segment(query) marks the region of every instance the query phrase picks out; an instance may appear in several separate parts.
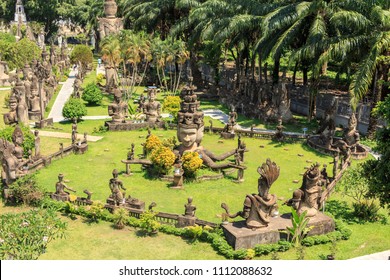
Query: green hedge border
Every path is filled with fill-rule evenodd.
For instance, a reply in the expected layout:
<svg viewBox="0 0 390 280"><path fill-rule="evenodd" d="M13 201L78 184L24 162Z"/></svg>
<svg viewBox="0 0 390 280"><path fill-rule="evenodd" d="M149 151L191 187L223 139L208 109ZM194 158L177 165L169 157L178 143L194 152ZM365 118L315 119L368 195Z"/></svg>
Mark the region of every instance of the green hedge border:
<svg viewBox="0 0 390 280"><path fill-rule="evenodd" d="M203 230L199 236L194 236L194 235L190 228L177 228L171 225L162 224L159 230L160 232L186 238L192 238L193 241L209 242L215 251L216 251L227 259L241 260L246 259L250 259L257 256L267 255L274 252L283 252L287 251L293 247L292 243L285 240L281 240L277 243L273 244L259 244L251 249L245 249L235 250L229 245L224 236L221 228L217 228L212 230ZM353 232L340 220L335 220L335 231L324 235L310 236L304 238L301 245L308 247L321 244L329 243L336 240L348 240ZM77 206L72 213L90 219L98 219L109 222L114 222L114 215L105 209L100 213L98 217L92 217L91 213L88 208L92 206ZM43 200L43 207L54 207L59 211L69 215L66 210L66 203L47 199ZM134 217L128 217L125 222L125 226L130 226L136 228L140 228L140 220Z"/></svg>

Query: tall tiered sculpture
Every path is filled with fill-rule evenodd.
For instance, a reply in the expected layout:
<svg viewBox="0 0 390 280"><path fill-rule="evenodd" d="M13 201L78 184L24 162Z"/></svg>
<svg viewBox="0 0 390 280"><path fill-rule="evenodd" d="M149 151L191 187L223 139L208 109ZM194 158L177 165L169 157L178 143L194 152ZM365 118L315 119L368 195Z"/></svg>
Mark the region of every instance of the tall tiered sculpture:
<svg viewBox="0 0 390 280"><path fill-rule="evenodd" d="M123 29L123 20L122 18L118 18L116 17L117 7L115 0L105 0L104 5L104 11L105 17L103 18L98 18L99 24L99 28L100 38L102 39L107 36L109 35L118 33L119 31Z"/></svg>
<svg viewBox="0 0 390 280"><path fill-rule="evenodd" d="M194 91L194 86L187 86L182 90L181 95L182 102L180 111L178 113L178 118L177 135L180 145L176 147L176 151L180 156L187 152L197 152L202 159L204 165L214 169L221 169L234 167L234 163L228 162L217 163L215 162L224 160L236 153L235 149L218 156L214 154L200 145L204 134L204 120L203 122L204 113L199 110L200 104Z"/></svg>

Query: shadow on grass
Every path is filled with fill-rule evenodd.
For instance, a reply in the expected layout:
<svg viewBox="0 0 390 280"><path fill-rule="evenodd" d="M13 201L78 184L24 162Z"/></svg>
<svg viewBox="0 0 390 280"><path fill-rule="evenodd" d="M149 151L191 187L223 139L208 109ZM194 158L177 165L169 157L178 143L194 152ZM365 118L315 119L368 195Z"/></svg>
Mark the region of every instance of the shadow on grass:
<svg viewBox="0 0 390 280"><path fill-rule="evenodd" d="M151 233L145 230L141 229L140 229L135 232L136 237L143 238L149 237L154 238L158 237L158 232L153 232Z"/></svg>

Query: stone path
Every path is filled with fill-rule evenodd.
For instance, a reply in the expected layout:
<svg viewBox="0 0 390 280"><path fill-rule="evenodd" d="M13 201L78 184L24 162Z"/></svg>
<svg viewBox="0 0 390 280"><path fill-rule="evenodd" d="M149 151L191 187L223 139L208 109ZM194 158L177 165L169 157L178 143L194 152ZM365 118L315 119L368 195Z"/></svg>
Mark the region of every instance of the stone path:
<svg viewBox="0 0 390 280"><path fill-rule="evenodd" d="M390 260L390 250L386 250L388 251L385 251L368 255L361 256L356 258L348 259L351 260Z"/></svg>
<svg viewBox="0 0 390 280"><path fill-rule="evenodd" d="M67 139L71 139L71 134L69 133L60 132L50 131L39 131L39 135L41 136L50 137L62 138ZM100 136L97 136L87 135L87 141L94 142L101 140L104 137ZM81 134L79 133L77 138L83 138L83 134Z"/></svg>
<svg viewBox="0 0 390 280"><path fill-rule="evenodd" d="M77 71L71 69L69 76L65 83L63 83L62 87L58 94L56 99L50 112L48 118L53 118L53 122L59 122L64 120L62 113L63 106L72 94L73 92L73 84L76 77Z"/></svg>
<svg viewBox="0 0 390 280"><path fill-rule="evenodd" d="M7 87L3 88L0 88L0 91L4 91L11 90L11 87Z"/></svg>

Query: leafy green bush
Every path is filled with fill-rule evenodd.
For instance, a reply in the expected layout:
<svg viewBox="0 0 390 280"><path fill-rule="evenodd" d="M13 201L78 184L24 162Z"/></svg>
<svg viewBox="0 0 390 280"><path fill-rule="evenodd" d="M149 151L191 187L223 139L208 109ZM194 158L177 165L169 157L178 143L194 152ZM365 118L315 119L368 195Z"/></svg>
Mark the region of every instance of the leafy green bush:
<svg viewBox="0 0 390 280"><path fill-rule="evenodd" d="M70 55L70 60L72 64L76 64L81 63L84 69L86 69L87 65L92 63L93 59L93 54L91 50L88 46L84 45L76 45L72 51Z"/></svg>
<svg viewBox="0 0 390 280"><path fill-rule="evenodd" d="M62 112L63 116L67 119L75 119L73 118L79 119L84 116L87 115L87 110L85 105L82 101L81 99L75 98L70 98L65 104Z"/></svg>
<svg viewBox="0 0 390 280"><path fill-rule="evenodd" d="M156 222L156 213L149 211L145 211L140 217L140 228L142 228L146 233L150 235L151 234L157 233L157 232L161 225L160 224L157 220Z"/></svg>
<svg viewBox="0 0 390 280"><path fill-rule="evenodd" d="M49 209L33 210L19 214L6 214L0 216L0 259L5 260L9 259L20 260L31 260L38 259L39 256L44 253L49 243L53 240L64 237L67 224L57 217L55 209L47 208Z"/></svg>
<svg viewBox="0 0 390 280"><path fill-rule="evenodd" d="M17 204L22 203L28 205L38 206L43 198L44 196L44 190L37 184L35 174L30 174L20 178L10 185L10 189L11 195L14 199Z"/></svg>
<svg viewBox="0 0 390 280"><path fill-rule="evenodd" d="M88 103L90 105L98 105L100 104L102 99L103 99L102 91L100 89L97 85L93 83L89 83L85 88L82 94L82 99Z"/></svg>
<svg viewBox="0 0 390 280"><path fill-rule="evenodd" d="M122 208L115 209L113 218L114 220L114 227L118 229L122 229L125 227L126 219L129 215L128 211L126 209Z"/></svg>

